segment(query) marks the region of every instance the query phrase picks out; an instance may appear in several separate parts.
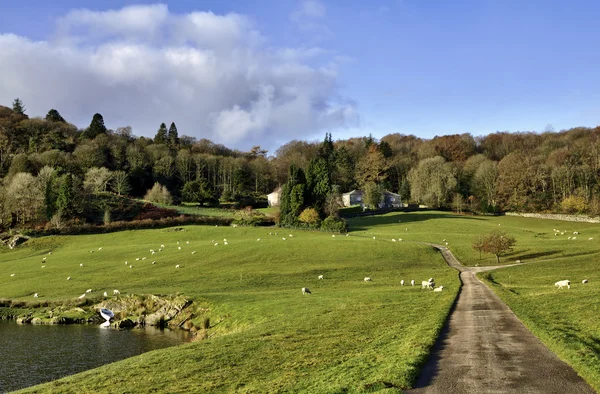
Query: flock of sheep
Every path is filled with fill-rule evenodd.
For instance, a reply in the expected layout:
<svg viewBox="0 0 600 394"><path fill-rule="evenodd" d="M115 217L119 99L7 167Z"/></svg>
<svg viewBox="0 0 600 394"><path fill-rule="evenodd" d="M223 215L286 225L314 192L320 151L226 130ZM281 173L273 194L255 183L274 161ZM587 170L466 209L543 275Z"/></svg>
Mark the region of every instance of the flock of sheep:
<svg viewBox="0 0 600 394"><path fill-rule="evenodd" d="M434 292L442 292L444 286L435 287L435 283L433 278L428 278L430 279L426 281L422 281L422 285L421 289L433 289ZM308 294L313 294L308 287L302 287L301 290L303 295ZM370 277L366 277L362 280L365 282L372 282L372 279ZM319 275L318 277L319 281L324 279L324 275ZM411 286L415 286L415 281L414 279L410 281ZM401 286L404 286L405 282L403 279L400 282Z"/></svg>

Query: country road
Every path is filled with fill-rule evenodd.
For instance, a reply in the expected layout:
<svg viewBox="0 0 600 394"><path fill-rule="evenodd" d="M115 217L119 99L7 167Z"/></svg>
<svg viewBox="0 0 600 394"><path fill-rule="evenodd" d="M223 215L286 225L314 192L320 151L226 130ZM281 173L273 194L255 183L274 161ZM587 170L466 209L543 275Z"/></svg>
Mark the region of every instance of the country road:
<svg viewBox="0 0 600 394"><path fill-rule="evenodd" d="M406 391L413 394L490 393L594 393L593 389L569 366L560 360L533 335L504 303L482 282L476 277L476 273L501 268L499 267L468 267L461 265L448 249L439 245L431 245L440 251L448 264L459 271L463 285L447 325L439 338L429 361L423 370L413 390Z"/></svg>

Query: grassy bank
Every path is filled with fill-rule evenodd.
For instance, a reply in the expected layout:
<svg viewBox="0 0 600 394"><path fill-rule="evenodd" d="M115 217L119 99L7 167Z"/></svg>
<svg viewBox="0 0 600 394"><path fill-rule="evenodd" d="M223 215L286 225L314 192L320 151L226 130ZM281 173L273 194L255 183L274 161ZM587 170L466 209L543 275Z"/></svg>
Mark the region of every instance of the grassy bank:
<svg viewBox="0 0 600 394"><path fill-rule="evenodd" d="M188 226L182 231L167 229L134 231L88 236L47 237L30 241L18 250L0 253L0 298L31 300L35 292L41 296L37 299L68 300L76 298L89 288L93 289L92 298L117 288L122 293L183 294L206 306L205 316L211 318L208 339L179 347L153 352L38 387L34 391L109 391L117 387L123 391L267 392L294 391L325 392L360 392L387 388L395 392L410 386L436 337L458 289L457 273L446 266L438 253L426 246L410 243L394 243L387 239L373 239L368 230L359 230L349 237L297 231L266 229L196 226ZM442 293L422 291L418 287L400 286L400 279L422 281L432 276L449 290ZM300 287L309 287L313 295L302 296ZM151 254L150 249L157 251L165 244L163 251ZM372 282L363 282L365 276L372 277Z"/></svg>

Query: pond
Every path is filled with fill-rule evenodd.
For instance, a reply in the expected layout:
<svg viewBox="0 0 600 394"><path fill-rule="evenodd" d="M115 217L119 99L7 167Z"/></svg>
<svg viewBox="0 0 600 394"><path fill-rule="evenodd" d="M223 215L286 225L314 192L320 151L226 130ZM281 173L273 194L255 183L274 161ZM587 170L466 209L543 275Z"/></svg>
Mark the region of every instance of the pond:
<svg viewBox="0 0 600 394"><path fill-rule="evenodd" d="M120 331L111 329L104 329L96 325L21 325L0 320L0 393L11 391L50 381L153 350L181 344L191 339L188 332L181 330L162 330L154 328L137 329Z"/></svg>

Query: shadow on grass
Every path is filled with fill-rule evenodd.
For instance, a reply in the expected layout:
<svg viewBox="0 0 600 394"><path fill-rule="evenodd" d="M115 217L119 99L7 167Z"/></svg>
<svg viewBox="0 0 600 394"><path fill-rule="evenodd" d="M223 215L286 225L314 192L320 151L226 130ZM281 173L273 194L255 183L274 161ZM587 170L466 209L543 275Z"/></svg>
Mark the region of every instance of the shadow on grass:
<svg viewBox="0 0 600 394"><path fill-rule="evenodd" d="M544 257L553 256L564 258L569 258L589 255L593 255L598 254L598 251L577 252L575 253L565 254L563 250L553 250L541 252L529 253L528 254L526 249L525 251L514 252L506 254L504 257L507 257L509 261L524 260L531 260Z"/></svg>
<svg viewBox="0 0 600 394"><path fill-rule="evenodd" d="M364 216L348 219L349 227L350 231L360 231L367 230L369 227L378 225L399 224L400 222L401 225L426 221L436 219L452 219L475 220L485 220L485 218L465 215L461 215L439 212L422 212L418 214L396 212L383 215Z"/></svg>

